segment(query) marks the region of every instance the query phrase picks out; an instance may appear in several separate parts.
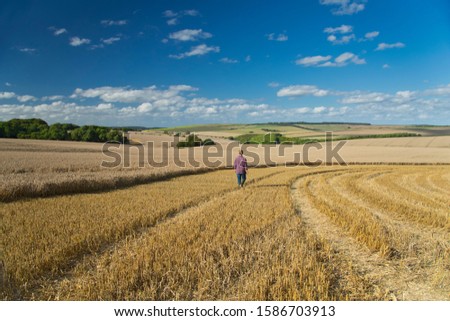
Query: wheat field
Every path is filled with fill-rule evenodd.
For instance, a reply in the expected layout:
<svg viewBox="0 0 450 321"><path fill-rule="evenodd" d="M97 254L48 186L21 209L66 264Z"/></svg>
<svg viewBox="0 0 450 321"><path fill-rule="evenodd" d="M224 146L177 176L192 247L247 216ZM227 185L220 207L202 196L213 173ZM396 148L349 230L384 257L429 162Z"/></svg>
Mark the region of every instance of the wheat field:
<svg viewBox="0 0 450 321"><path fill-rule="evenodd" d="M50 141L7 139L0 139L0 202L11 202L19 199L111 190L152 182L183 175L203 172L214 167L222 167L232 166L232 161L240 147L236 146L229 148L231 141L216 138L218 146L210 146L212 156L221 147L225 152L210 159L211 163L218 161L217 165L211 164L206 166L204 159L207 152L200 147L176 150L171 147L165 156L161 145L173 143L174 136L134 133L129 136L133 141L144 144L140 147L128 145L126 154L123 146L110 149L122 155L122 162L119 166L109 167L101 167L102 161L111 162L111 158L102 154L103 143L86 143L63 141ZM355 140L348 141L339 152L344 161L350 164L377 164L381 163L398 164L448 164L450 160L450 136L429 136ZM263 165L293 163L305 163L319 161L326 162L326 144L310 147L306 158L305 145L294 145L282 151L274 146L253 146L248 149L256 157L249 155L249 163L253 165ZM167 161L167 166L157 167L149 164L149 158L156 162ZM175 163L175 152L177 152L180 162L184 162L183 167ZM151 154L148 142L153 143L154 149ZM125 158L129 164L125 166ZM195 162L188 162L189 158Z"/></svg>
<svg viewBox="0 0 450 321"><path fill-rule="evenodd" d="M237 189L233 170L221 170L167 179L124 189L96 193L25 199L0 204L1 232L1 297L7 300L25 299L30 300L448 300L450 291L450 173L446 165L420 166L368 165L360 166L345 166L252 168L246 188Z"/></svg>

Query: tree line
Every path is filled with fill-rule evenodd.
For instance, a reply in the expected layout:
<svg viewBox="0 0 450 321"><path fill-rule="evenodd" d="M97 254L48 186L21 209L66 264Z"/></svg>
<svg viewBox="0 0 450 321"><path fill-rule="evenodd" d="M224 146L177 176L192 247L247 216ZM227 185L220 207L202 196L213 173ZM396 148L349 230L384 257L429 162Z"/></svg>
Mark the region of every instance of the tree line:
<svg viewBox="0 0 450 321"><path fill-rule="evenodd" d="M47 140L60 140L73 141L96 142L116 141L121 142L127 142L127 138L123 139L123 131L115 128L90 125L91 126L80 126L68 123L57 123L49 125L42 119L32 118L34 119L14 119L4 122L0 122L0 138L42 139Z"/></svg>

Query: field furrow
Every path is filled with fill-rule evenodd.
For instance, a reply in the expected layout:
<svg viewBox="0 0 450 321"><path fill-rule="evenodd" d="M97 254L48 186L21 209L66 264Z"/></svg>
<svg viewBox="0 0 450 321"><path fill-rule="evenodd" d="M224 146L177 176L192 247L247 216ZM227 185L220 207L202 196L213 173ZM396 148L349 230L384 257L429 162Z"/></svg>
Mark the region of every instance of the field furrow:
<svg viewBox="0 0 450 321"><path fill-rule="evenodd" d="M371 279L372 284L384 290L387 296L397 299L416 300L424 299L433 300L449 299L448 292L450 284L447 280L450 278L449 268L450 248L448 233L436 230L425 233L414 221L410 223L394 220L395 216L374 209L361 198L357 197L350 187L353 182L367 183L367 180L391 176L391 171L381 168L374 170L367 166L364 170L356 169L342 173L317 175L308 179L302 178L296 181L292 194L298 210L306 225L318 235L328 241L339 255L349 261L349 265L353 266L365 277ZM344 233L351 228L341 225L334 215L330 213L330 209L335 210L339 215L344 216L344 212L337 212L338 207L322 206L327 202L311 193L322 193L326 199L336 203L333 192L339 195L341 199L341 204L345 204L346 212L358 222L358 216L365 211L369 212L381 223L389 238L389 244L394 245L397 255L393 256L380 255L367 250L366 243L352 233ZM379 238L384 239L385 235L380 233ZM348 226L356 223L348 221ZM409 168L414 172L418 168Z"/></svg>

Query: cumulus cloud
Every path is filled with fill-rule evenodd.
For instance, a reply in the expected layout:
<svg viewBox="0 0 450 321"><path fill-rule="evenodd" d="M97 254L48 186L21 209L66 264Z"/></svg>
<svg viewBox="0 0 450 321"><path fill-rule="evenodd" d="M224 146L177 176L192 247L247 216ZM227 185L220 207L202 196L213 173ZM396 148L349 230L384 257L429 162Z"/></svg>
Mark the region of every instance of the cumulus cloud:
<svg viewBox="0 0 450 321"><path fill-rule="evenodd" d="M365 8L365 4L361 2L363 1L341 0L319 0L320 4L323 5L329 5L334 7L331 11L334 15L352 15L359 12L364 10Z"/></svg>
<svg viewBox="0 0 450 321"><path fill-rule="evenodd" d="M77 88L74 92L71 98L98 98L106 102L120 102L124 103L161 101L168 98L178 97L181 92L188 91L197 91L197 88L186 85L177 85L175 86L171 86L165 90L159 90L156 86L152 86L141 89L130 89L126 87L108 87L108 86L89 89L84 90L84 89Z"/></svg>
<svg viewBox="0 0 450 321"><path fill-rule="evenodd" d="M82 124L91 123L94 118L97 124L107 125L129 123L153 125L171 122L174 116L183 121L196 121L203 118L207 122L228 122L236 120L254 121L282 121L286 119L298 119L326 121L368 120L417 123L421 118L438 123L450 118L450 84L422 91L400 90L392 93L363 91L340 92L322 89L313 85L295 85L282 88L277 92L278 97L309 96L321 97L334 95L341 97L336 103L341 104L333 106L315 105L295 107L291 108L253 102L238 98L224 99L197 97L194 93L198 89L188 85L182 84L165 87L150 86L142 88L122 87L100 87L84 89L76 89L70 98L58 95L29 99L23 102L13 103L6 100L21 97L34 96L9 92L0 92L0 97L8 103L0 104L0 119L5 120L13 118L29 118L36 117L55 122L60 121ZM342 61L350 59L343 55Z"/></svg>
<svg viewBox="0 0 450 321"><path fill-rule="evenodd" d="M185 29L169 34L169 39L181 41L197 41L203 39L207 39L212 37L212 33L205 32L201 29Z"/></svg>
<svg viewBox="0 0 450 321"><path fill-rule="evenodd" d="M58 36L64 34L68 32L67 29L63 28L57 28L53 26L48 28L50 29L49 30L53 31L53 35L56 36Z"/></svg>
<svg viewBox="0 0 450 321"><path fill-rule="evenodd" d="M405 44L401 42L396 42L398 43L387 44L389 43L382 43L378 44L377 48L374 50L379 51L380 51L388 49L397 48L404 48L405 46Z"/></svg>
<svg viewBox="0 0 450 321"><path fill-rule="evenodd" d="M365 92L356 92L358 93L351 94L341 100L341 103L346 104L358 104L373 103L377 103L386 101L386 100L391 97L387 94L378 92L363 93Z"/></svg>
<svg viewBox="0 0 450 321"><path fill-rule="evenodd" d="M322 113L327 110L327 108L323 106L321 106L313 108L313 113L318 114Z"/></svg>
<svg viewBox="0 0 450 321"><path fill-rule="evenodd" d="M427 90L426 93L426 94L433 95L450 95L450 84L447 85L443 86L442 86L432 89Z"/></svg>
<svg viewBox="0 0 450 321"><path fill-rule="evenodd" d="M373 40L375 38L379 35L379 32L377 31L372 31L374 32L369 32L365 34L365 38L369 40Z"/></svg>
<svg viewBox="0 0 450 321"><path fill-rule="evenodd" d="M90 39L77 37L73 37L71 38L70 39L70 45L75 47L87 44L88 44L92 41Z"/></svg>
<svg viewBox="0 0 450 321"><path fill-rule="evenodd" d="M167 24L172 26L175 25L179 24L180 19L185 16L190 16L194 17L200 15L199 11L198 11L194 9L190 9L188 10L178 11L176 12L172 10L167 10L163 12L163 17L167 18Z"/></svg>
<svg viewBox="0 0 450 321"><path fill-rule="evenodd" d="M321 89L316 86L310 85L294 85L292 86L284 87L277 92L277 96L280 97L304 96L308 95L312 95L318 97L320 97L327 96L330 92L326 90Z"/></svg>
<svg viewBox="0 0 450 321"><path fill-rule="evenodd" d="M334 61L328 61L318 66L321 67L341 67L346 66L351 63L359 65L363 64L367 64L366 63L365 59L359 58L359 56L349 52L345 52L334 59Z"/></svg>
<svg viewBox="0 0 450 321"><path fill-rule="evenodd" d="M182 59L188 57L205 55L211 52L216 52L216 53L220 52L220 47L216 46L207 46L206 44L202 44L191 48L191 50L187 52L175 55L171 55L168 57L176 59Z"/></svg>
<svg viewBox="0 0 450 321"><path fill-rule="evenodd" d="M333 43L334 44L346 44L355 39L355 35L353 33L348 35L349 32L350 34L353 30L353 27L349 25L341 25L341 26L333 28L332 27L328 27L324 29L324 33L330 34L327 36L327 40Z"/></svg>
<svg viewBox="0 0 450 321"><path fill-rule="evenodd" d="M312 56L306 57L296 60L296 64L298 65L309 66L315 66L319 64L327 61L331 59L332 57L331 55L325 56L317 55L319 56Z"/></svg>
<svg viewBox="0 0 450 321"><path fill-rule="evenodd" d="M314 56L302 58L297 60L295 64L300 65L307 67L342 67L347 65L351 63L359 65L366 63L365 59L360 58L359 56L349 52L345 52L337 57L332 62L332 55L324 56Z"/></svg>
<svg viewBox="0 0 450 321"><path fill-rule="evenodd" d="M274 33L272 33L265 36L271 41L276 41L283 42L288 40L288 36L287 35L283 33L277 35Z"/></svg>
<svg viewBox="0 0 450 321"><path fill-rule="evenodd" d="M36 97L35 97L31 95L23 95L21 96L17 96L17 100L21 102L35 101L37 100Z"/></svg>
<svg viewBox="0 0 450 321"><path fill-rule="evenodd" d="M123 26L127 24L129 22L126 20L102 20L100 23L104 26Z"/></svg>
<svg viewBox="0 0 450 321"><path fill-rule="evenodd" d="M110 45L121 40L121 38L116 36L117 37L112 37L105 39L100 40L103 41L101 42L107 45Z"/></svg>
<svg viewBox="0 0 450 321"><path fill-rule="evenodd" d="M52 95L50 96L45 96L40 99L43 101L50 101L61 100L65 97L61 95Z"/></svg>
<svg viewBox="0 0 450 321"><path fill-rule="evenodd" d="M349 25L342 25L339 27L334 27L336 28L329 27L325 28L324 31L325 33L334 34L338 34L336 33L343 34L350 33L353 31L353 27Z"/></svg>
<svg viewBox="0 0 450 321"><path fill-rule="evenodd" d="M16 97L16 94L13 92L0 92L0 99L10 99Z"/></svg>
<svg viewBox="0 0 450 321"><path fill-rule="evenodd" d="M98 110L102 110L106 111L107 110L111 110L113 107L114 106L110 103L101 103L97 105L96 109Z"/></svg>
<svg viewBox="0 0 450 321"><path fill-rule="evenodd" d="M340 44L346 44L355 39L355 35L353 34L349 35L346 35L339 38L337 36L333 35L329 35L327 38L328 41L335 45Z"/></svg>

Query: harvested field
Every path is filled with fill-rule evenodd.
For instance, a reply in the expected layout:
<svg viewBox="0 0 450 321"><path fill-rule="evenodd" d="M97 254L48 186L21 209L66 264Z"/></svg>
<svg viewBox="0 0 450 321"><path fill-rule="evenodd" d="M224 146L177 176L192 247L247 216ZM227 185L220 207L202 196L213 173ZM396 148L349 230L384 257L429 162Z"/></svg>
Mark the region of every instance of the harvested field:
<svg viewBox="0 0 450 321"><path fill-rule="evenodd" d="M230 145L231 141L219 140L217 146L211 146L207 149L197 148L175 150L169 147L164 155L163 143L169 144L173 142L173 137L165 135L132 134L130 138L145 144L140 147L127 145L125 154L123 146L112 146L110 150L116 152L121 161L116 167L101 167L102 162L112 163L115 159L102 153L102 143L88 143L43 141L8 139L0 139L0 201L11 201L23 198L70 194L84 192L94 192L126 187L195 172L203 172L206 167L230 167L239 147ZM349 141L339 150L339 154L345 162L350 163L434 164L450 164L450 135L439 137L413 137L355 140ZM248 148L248 159L251 165L268 165L322 161L327 161L326 152L326 144L318 145L295 145L281 150L279 146L252 146ZM157 163L166 162L167 166L154 166L149 160ZM153 142L154 150L150 153L147 142ZM210 165L204 162L206 155L210 155ZM181 165L176 163L174 159L178 159ZM223 152L216 155L220 148ZM339 160L331 159L334 163ZM307 153L304 146L308 147Z"/></svg>
<svg viewBox="0 0 450 321"><path fill-rule="evenodd" d="M22 200L0 205L2 237L2 298L7 299L68 300L314 300L448 300L450 291L450 238L449 195L450 177L447 166L372 166L366 165L251 169L248 185L243 189L236 189L232 170L223 170L182 177L111 192Z"/></svg>

